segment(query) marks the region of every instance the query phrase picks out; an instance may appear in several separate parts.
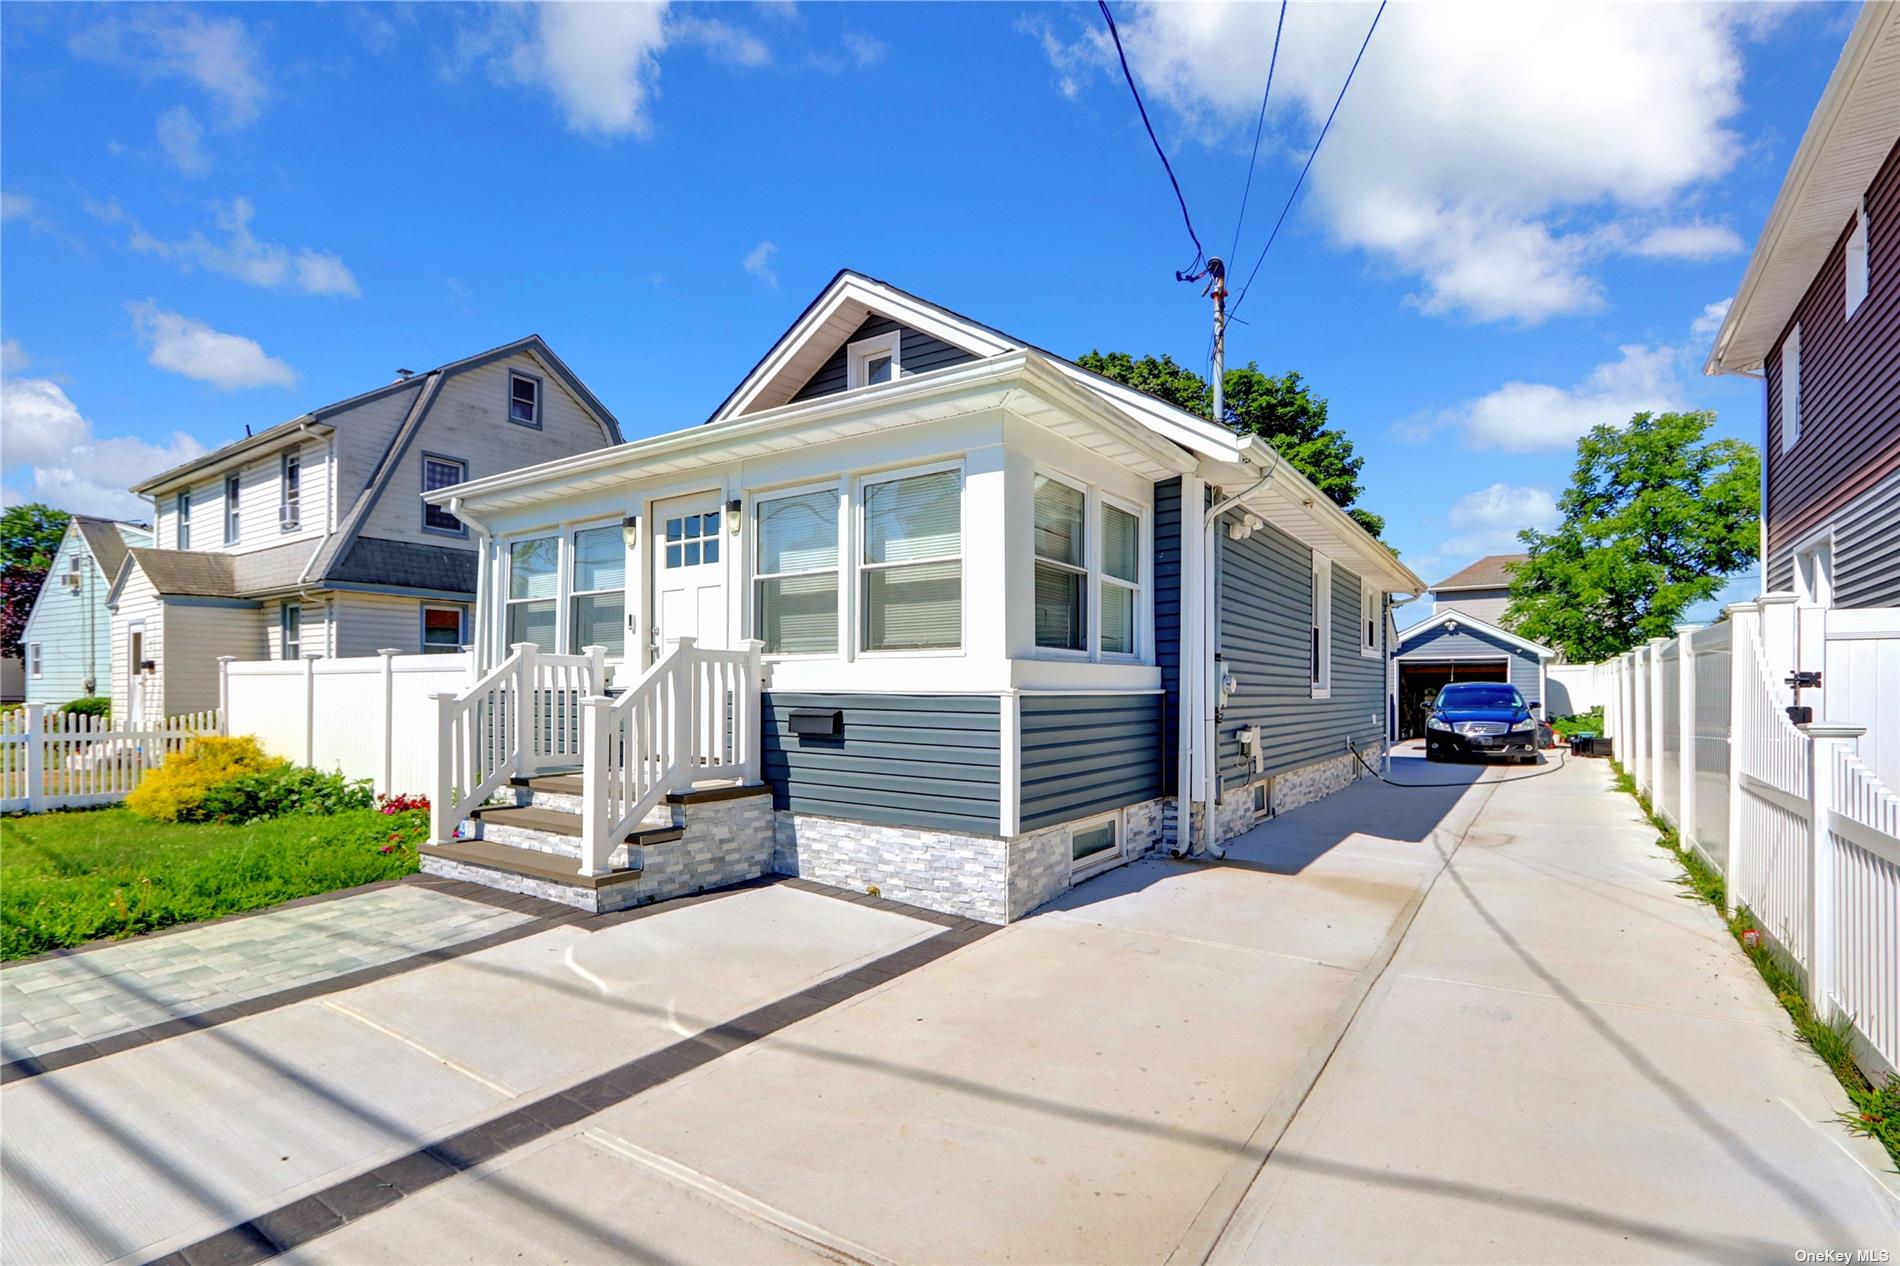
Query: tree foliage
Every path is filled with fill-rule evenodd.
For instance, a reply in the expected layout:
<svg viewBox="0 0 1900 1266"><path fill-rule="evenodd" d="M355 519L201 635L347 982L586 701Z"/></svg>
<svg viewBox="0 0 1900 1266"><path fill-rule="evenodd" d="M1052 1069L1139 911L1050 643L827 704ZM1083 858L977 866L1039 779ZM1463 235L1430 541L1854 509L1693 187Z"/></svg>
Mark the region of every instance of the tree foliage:
<svg viewBox="0 0 1900 1266"><path fill-rule="evenodd" d="M1712 412L1637 413L1626 427L1599 425L1581 439L1571 485L1558 501L1563 523L1549 535L1531 529L1520 533L1531 557L1514 571L1508 615L1518 633L1562 650L1572 661L1589 662L1616 655L1649 638L1670 635L1686 609L1719 593L1729 577L1747 568L1757 557L1760 459L1753 445L1737 440L1703 438L1716 417Z"/></svg>
<svg viewBox="0 0 1900 1266"><path fill-rule="evenodd" d="M71 515L38 502L12 506L0 514L0 655L11 656L21 654L20 638Z"/></svg>
<svg viewBox="0 0 1900 1266"><path fill-rule="evenodd" d="M1364 490L1358 479L1364 462L1345 433L1328 425L1328 405L1295 370L1277 377L1262 372L1254 361L1226 371L1223 376L1223 423L1240 433L1257 435L1375 537L1383 532L1384 518L1354 505ZM1174 362L1170 355L1135 357L1125 352L1091 351L1077 358L1078 365L1206 418L1212 415L1211 386L1201 375Z"/></svg>

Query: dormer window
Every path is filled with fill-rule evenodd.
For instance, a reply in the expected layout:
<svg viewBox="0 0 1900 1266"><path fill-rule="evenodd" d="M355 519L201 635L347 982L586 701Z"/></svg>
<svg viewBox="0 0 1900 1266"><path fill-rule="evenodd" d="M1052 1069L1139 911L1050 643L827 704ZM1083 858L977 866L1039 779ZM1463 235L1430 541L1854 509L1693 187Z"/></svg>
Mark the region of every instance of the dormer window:
<svg viewBox="0 0 1900 1266"><path fill-rule="evenodd" d="M519 372L511 372L509 378L509 419L514 423L537 428L541 426L542 383L538 378Z"/></svg>
<svg viewBox="0 0 1900 1266"><path fill-rule="evenodd" d="M901 375L899 332L894 330L888 333L856 341L847 346L847 388L851 389L889 382Z"/></svg>

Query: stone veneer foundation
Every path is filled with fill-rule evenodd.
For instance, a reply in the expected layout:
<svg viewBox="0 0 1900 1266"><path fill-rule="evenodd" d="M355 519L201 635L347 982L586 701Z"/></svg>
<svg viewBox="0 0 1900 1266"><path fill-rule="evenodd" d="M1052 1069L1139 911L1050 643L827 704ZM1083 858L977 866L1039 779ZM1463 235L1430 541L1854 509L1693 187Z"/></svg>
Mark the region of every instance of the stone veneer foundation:
<svg viewBox="0 0 1900 1266"><path fill-rule="evenodd" d="M1225 790L1215 809L1216 838L1223 843L1251 829L1264 819L1254 810L1253 787L1264 781L1268 786L1269 816L1278 816L1318 800L1370 775L1351 751L1338 756L1259 778L1241 787ZM1164 806L1162 842L1171 849L1175 839L1175 800L1171 797L1157 803ZM1381 741L1364 750L1365 762L1376 769L1385 749ZM1198 839L1204 814L1202 805L1194 806L1195 831Z"/></svg>

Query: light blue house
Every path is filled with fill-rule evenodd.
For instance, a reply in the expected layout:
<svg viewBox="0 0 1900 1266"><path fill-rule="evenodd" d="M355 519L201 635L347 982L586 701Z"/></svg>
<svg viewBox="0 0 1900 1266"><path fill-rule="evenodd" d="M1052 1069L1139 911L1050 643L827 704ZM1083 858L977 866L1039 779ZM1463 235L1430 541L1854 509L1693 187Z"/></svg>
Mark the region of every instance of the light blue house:
<svg viewBox="0 0 1900 1266"><path fill-rule="evenodd" d="M56 705L94 695L110 697L114 673L111 616L105 599L130 547L150 546L152 537L148 527L87 516L72 517L27 622L22 638L26 702Z"/></svg>

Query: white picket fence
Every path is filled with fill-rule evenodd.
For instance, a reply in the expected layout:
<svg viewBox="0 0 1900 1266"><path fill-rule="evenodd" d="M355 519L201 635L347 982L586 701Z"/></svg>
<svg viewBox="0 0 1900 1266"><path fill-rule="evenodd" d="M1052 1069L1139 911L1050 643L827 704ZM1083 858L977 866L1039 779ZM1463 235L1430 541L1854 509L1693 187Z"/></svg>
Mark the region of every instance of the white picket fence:
<svg viewBox="0 0 1900 1266"><path fill-rule="evenodd" d="M30 704L0 716L0 812L39 812L52 809L90 807L118 802L137 787L144 774L197 737L221 733L219 712L213 710L169 718L154 727L114 729L105 718L48 709L46 705Z"/></svg>
<svg viewBox="0 0 1900 1266"><path fill-rule="evenodd" d="M1796 724L1788 714L1796 699L1787 679L1811 663L1823 686L1841 688L1831 663L1836 640L1873 643L1869 628L1894 627L1893 613L1851 613L1854 638L1835 639L1828 632L1832 612L1799 604L1789 594L1768 594L1757 602L1731 605L1725 621L1712 627L1680 626L1676 639L1656 639L1605 664L1606 725L1619 759L1658 814L1675 827L1686 845L1725 875L1730 908L1747 908L1756 926L1804 976L1809 1000L1820 1017L1849 1019L1863 1066L1876 1078L1900 1066L1900 800L1863 757L1863 752L1890 753L1900 746L1900 692L1855 697L1851 703L1879 729L1829 720ZM1800 703L1827 717L1821 687L1803 686ZM1871 663L1885 648L1860 644L1853 649ZM1835 694L1833 714L1850 706L1847 696Z"/></svg>

